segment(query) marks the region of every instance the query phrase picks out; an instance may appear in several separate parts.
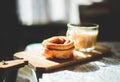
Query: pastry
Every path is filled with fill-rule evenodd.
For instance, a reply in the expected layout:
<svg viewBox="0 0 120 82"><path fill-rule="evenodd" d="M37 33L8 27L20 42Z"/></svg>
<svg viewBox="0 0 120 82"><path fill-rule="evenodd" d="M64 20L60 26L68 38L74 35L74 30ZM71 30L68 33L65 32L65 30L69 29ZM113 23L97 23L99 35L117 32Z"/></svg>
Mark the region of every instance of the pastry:
<svg viewBox="0 0 120 82"><path fill-rule="evenodd" d="M43 46L43 55L46 57L44 58L50 59L54 58L63 59L71 58L73 56L74 44L73 42L69 40L66 36L55 36L51 37L47 39L43 40L42 44Z"/></svg>

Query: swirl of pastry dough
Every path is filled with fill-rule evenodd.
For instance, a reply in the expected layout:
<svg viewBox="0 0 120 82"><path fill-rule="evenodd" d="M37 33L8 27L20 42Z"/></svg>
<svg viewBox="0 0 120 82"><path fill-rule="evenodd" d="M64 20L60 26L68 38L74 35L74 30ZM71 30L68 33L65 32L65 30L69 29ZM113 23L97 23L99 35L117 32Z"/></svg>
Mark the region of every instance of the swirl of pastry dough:
<svg viewBox="0 0 120 82"><path fill-rule="evenodd" d="M51 49L58 50L64 50L69 49L74 47L74 43L67 38L68 37L62 36L56 36L49 38L43 41L42 44L43 46L47 48L53 50Z"/></svg>
<svg viewBox="0 0 120 82"><path fill-rule="evenodd" d="M51 37L47 39L43 40L42 44L44 49L43 52L43 56L44 54L45 58L50 59L54 58L63 59L71 58L73 56L74 44L73 42L68 39L66 38L68 37L62 36L53 36L55 37Z"/></svg>

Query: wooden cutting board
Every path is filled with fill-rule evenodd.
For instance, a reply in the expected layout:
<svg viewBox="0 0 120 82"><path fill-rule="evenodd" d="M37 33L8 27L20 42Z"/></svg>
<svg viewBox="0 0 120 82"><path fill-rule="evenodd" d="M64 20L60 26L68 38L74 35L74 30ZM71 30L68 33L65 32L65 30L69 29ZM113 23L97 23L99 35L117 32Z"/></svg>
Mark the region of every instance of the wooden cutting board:
<svg viewBox="0 0 120 82"><path fill-rule="evenodd" d="M0 72L7 72L8 71L17 69L25 66L26 65L28 65L28 61L22 60L11 60L7 61L4 61L0 62Z"/></svg>
<svg viewBox="0 0 120 82"><path fill-rule="evenodd" d="M92 60L98 58L102 57L106 55L107 55L107 53L111 52L111 49L108 47L104 45L97 44L94 51L92 52L86 53L82 53L74 52L74 57L70 59L63 60L57 59L51 60L45 59L43 55L41 54L41 50L37 51L23 51L15 53L14 56L15 59L19 59L19 58L21 59L22 58L29 61L29 65L30 64L36 68L38 70L47 71L61 67L69 65L78 63Z"/></svg>

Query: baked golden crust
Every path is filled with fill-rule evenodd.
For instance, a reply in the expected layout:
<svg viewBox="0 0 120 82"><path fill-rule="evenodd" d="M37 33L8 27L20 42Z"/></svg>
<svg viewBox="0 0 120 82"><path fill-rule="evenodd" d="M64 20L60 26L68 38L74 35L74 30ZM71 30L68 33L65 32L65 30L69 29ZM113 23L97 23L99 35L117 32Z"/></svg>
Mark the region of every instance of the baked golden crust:
<svg viewBox="0 0 120 82"><path fill-rule="evenodd" d="M73 48L66 50L52 50L45 48L43 51L43 55L44 55L46 59L51 59L56 58L61 59L65 59L73 57L73 52L74 48Z"/></svg>
<svg viewBox="0 0 120 82"><path fill-rule="evenodd" d="M43 41L42 44L44 48L43 53L43 54L47 59L51 59L55 57L56 58L62 59L66 59L72 57L73 56L74 44L73 42L66 38L68 37L65 36L56 36L49 38Z"/></svg>
<svg viewBox="0 0 120 82"><path fill-rule="evenodd" d="M43 46L49 49L62 50L68 49L73 47L74 45L74 43L66 38L65 36L55 36L50 38L49 38L43 41L42 44Z"/></svg>

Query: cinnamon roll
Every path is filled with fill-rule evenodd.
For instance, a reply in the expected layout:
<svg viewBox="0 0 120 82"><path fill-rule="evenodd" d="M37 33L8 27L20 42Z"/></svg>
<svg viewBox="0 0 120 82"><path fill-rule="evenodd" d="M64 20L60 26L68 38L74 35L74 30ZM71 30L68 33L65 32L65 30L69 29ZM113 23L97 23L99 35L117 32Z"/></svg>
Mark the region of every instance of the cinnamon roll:
<svg viewBox="0 0 120 82"><path fill-rule="evenodd" d="M64 59L71 58L73 56L74 44L73 42L69 40L66 36L54 36L52 37L51 37L47 39L43 40L42 44L44 49L43 52L43 56L44 54L45 58L49 59L54 58Z"/></svg>

